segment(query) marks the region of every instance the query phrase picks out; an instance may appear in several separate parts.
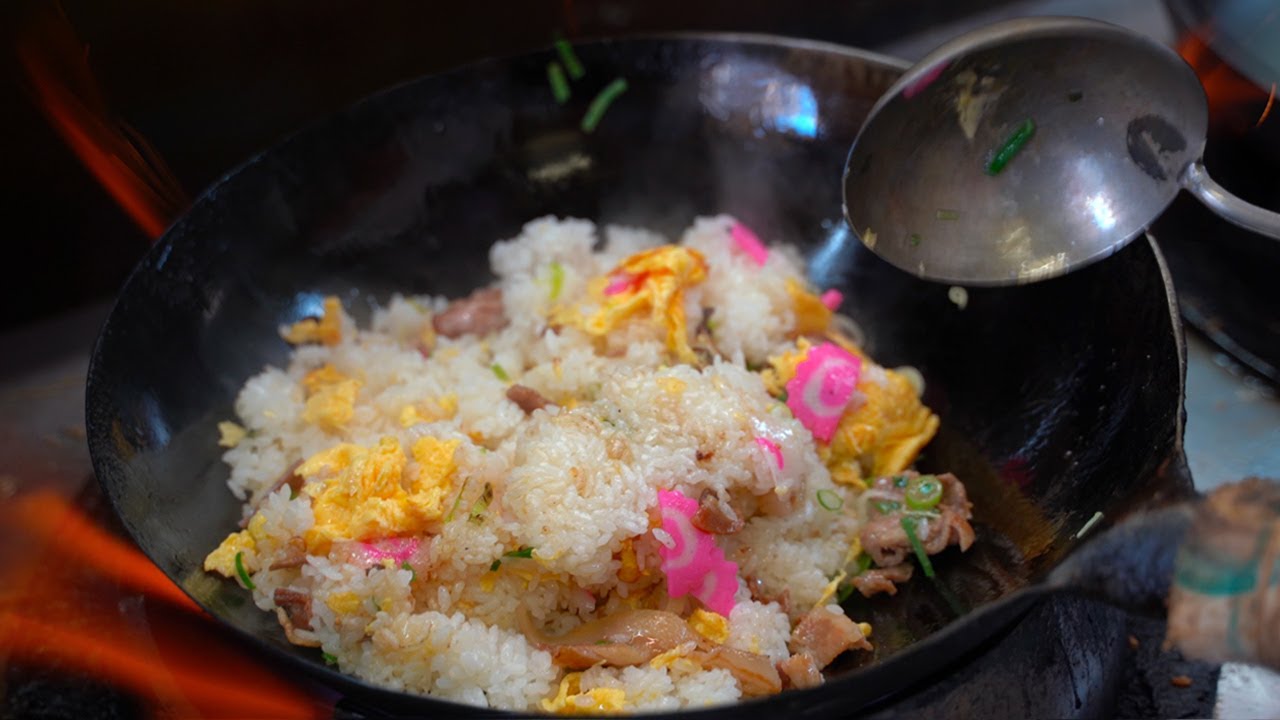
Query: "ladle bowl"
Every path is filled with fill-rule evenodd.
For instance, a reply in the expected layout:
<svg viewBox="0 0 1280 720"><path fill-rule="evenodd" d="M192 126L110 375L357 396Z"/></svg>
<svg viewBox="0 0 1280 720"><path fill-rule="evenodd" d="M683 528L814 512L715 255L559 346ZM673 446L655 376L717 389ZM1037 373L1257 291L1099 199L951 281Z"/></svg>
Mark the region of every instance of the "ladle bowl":
<svg viewBox="0 0 1280 720"><path fill-rule="evenodd" d="M1219 215L1250 230L1280 237L1280 215L1236 199L1210 178L1200 160L1206 138L1207 100L1195 73L1176 53L1149 38L1114 25L1078 18L1025 18L990 25L946 43L916 64L880 99L864 123L847 159L843 187L846 217L864 243L888 262L923 278L963 285L1008 285L1052 277L1105 258L1141 234L1184 187Z"/></svg>

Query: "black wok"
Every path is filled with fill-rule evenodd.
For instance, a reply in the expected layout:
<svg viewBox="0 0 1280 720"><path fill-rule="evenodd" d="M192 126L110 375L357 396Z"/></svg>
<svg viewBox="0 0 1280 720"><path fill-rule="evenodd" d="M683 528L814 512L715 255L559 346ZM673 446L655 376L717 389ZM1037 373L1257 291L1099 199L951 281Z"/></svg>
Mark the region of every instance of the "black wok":
<svg viewBox="0 0 1280 720"><path fill-rule="evenodd" d="M834 46L758 37L702 36L604 42L579 48L588 72L565 107L556 105L544 79L549 53L491 61L397 87L310 127L234 171L206 193L151 251L127 282L96 346L88 379L87 424L95 471L126 528L144 551L203 607L263 652L308 671L362 702L392 712L455 713L472 709L368 686L325 667L317 651L290 646L272 615L258 611L239 587L201 572L202 558L237 524L240 506L226 489L215 423L233 416L232 402L243 381L289 354L277 328L313 313L321 295L337 292L358 317L396 290L457 296L488 281L486 254L492 240L514 236L524 222L547 213L653 227L674 235L697 214L731 212L770 239L787 239L804 247L815 284L844 290L847 312L866 329L866 349L886 366L914 364L928 381L926 400L942 418L942 430L920 461L921 468L953 471L966 481L975 504L979 542L969 553L938 556L939 582L916 579L894 598L850 602L850 612L875 624L875 657L848 657L836 662L826 685L715 712L813 715L854 710L926 677L1000 630L1071 565L1078 531L1100 510L1105 526L1162 492L1188 493L1186 476L1164 471L1181 466L1182 349L1171 288L1155 244L1142 241L1077 274L1027 287L970 290L963 310L948 299L948 287L922 282L878 260L844 229L839 182L842 162L868 108L904 67L889 59ZM631 85L591 135L577 130L588 99L617 75ZM537 170L578 153L587 166L559 179L542 179Z"/></svg>

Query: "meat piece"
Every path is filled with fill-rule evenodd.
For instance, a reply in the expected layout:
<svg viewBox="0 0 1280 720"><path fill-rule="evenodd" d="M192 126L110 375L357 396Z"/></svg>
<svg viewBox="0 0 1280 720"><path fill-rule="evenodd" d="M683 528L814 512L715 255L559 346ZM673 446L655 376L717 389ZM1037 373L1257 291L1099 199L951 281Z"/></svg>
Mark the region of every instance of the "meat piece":
<svg viewBox="0 0 1280 720"><path fill-rule="evenodd" d="M537 391L529 387L519 384L514 384L506 390L506 397L518 406L526 415L531 414L536 410L544 408L551 403Z"/></svg>
<svg viewBox="0 0 1280 720"><path fill-rule="evenodd" d="M905 478L908 482L919 475L914 472L908 472L898 476L878 478L867 492L872 494L868 512L869 516L860 536L862 546L878 567L890 567L902 564L913 551L908 537L901 523L905 510L905 490L895 484L895 477ZM970 548L975 536L969 521L972 507L962 483L951 473L936 475L942 486L942 496L936 509L937 518L918 517L916 532L926 553L936 554L952 544L958 545L962 551Z"/></svg>
<svg viewBox="0 0 1280 720"><path fill-rule="evenodd" d="M722 535L732 534L742 530L744 522L730 505L728 501L718 493L709 489L702 492L699 501L699 507L690 520L693 526L705 532Z"/></svg>
<svg viewBox="0 0 1280 720"><path fill-rule="evenodd" d="M294 628L306 630L311 630L312 606L312 599L309 594L288 588L277 588L273 595L273 602L283 611Z"/></svg>
<svg viewBox="0 0 1280 720"><path fill-rule="evenodd" d="M871 646L856 623L844 614L833 611L824 606L813 609L805 615L793 630L788 646L792 653L807 653L811 656L819 668L824 668L841 653L854 648L866 650L871 650Z"/></svg>
<svg viewBox="0 0 1280 720"><path fill-rule="evenodd" d="M913 566L908 563L904 563L885 568L873 567L850 579L851 584L866 598L882 592L892 595L896 594L896 584L907 582L913 576Z"/></svg>
<svg viewBox="0 0 1280 720"><path fill-rule="evenodd" d="M745 697L755 697L776 694L782 690L782 680L777 669L767 656L740 650L722 645L718 645L709 651L692 653L690 657L705 668L728 670L739 683Z"/></svg>
<svg viewBox="0 0 1280 720"><path fill-rule="evenodd" d="M307 556L305 543L301 537L294 537L289 540L280 556L275 559L268 568L272 570L288 569L301 567L306 561Z"/></svg>
<svg viewBox="0 0 1280 720"><path fill-rule="evenodd" d="M283 472L266 492L262 493L252 505L252 511L240 520L239 527L245 530L249 521L266 498L275 493L285 486L289 487L293 496L300 492L306 479L296 473L297 469L302 465L302 459L293 463Z"/></svg>
<svg viewBox="0 0 1280 720"><path fill-rule="evenodd" d="M807 653L797 653L778 663L777 668L782 680L784 688L805 689L818 686L823 683L823 677L813 657Z"/></svg>
<svg viewBox="0 0 1280 720"><path fill-rule="evenodd" d="M526 609L518 619L522 630L528 639L538 647L551 653L553 661L557 666L573 669L585 669L601 663L618 667L643 664L660 654L683 644L696 642L697 637L679 615L664 611L637 609L624 610L609 616L588 622L556 638L547 638L534 628Z"/></svg>
<svg viewBox="0 0 1280 720"><path fill-rule="evenodd" d="M790 614L789 593L789 589L784 589L780 595L774 596L768 593L763 580L749 576L744 578L752 598L763 604L777 603L784 614Z"/></svg>
<svg viewBox="0 0 1280 720"><path fill-rule="evenodd" d="M443 312L435 315L432 320L434 330L440 335L450 338L456 338L470 334L481 335L504 328L508 322L504 312L502 292L500 288L484 288L473 293L469 296L452 301Z"/></svg>

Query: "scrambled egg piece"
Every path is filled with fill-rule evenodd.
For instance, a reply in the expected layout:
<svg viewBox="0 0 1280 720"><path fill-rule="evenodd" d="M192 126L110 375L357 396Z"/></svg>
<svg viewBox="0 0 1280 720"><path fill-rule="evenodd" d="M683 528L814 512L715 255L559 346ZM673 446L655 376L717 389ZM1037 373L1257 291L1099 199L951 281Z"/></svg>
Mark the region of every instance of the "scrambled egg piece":
<svg viewBox="0 0 1280 720"><path fill-rule="evenodd" d="M621 712L626 706L626 695L624 690L617 688L594 688L585 692L580 691L581 672L568 673L562 680L556 698L542 699L541 704L544 711L564 715L589 715Z"/></svg>
<svg viewBox="0 0 1280 720"><path fill-rule="evenodd" d="M404 481L407 459L396 438L384 437L372 449L345 442L314 455L295 471L309 481L302 491L311 496L315 524L305 537L309 553L323 554L334 540L345 539L363 540L422 532L444 514L444 504L457 466L454 455L460 441L423 437L414 443L410 451L417 464L417 473L405 488Z"/></svg>
<svg viewBox="0 0 1280 720"><path fill-rule="evenodd" d="M220 434L219 446L227 448L232 448L238 445L247 435L246 429L234 422L227 421L223 421L216 424Z"/></svg>
<svg viewBox="0 0 1280 720"><path fill-rule="evenodd" d="M259 514L255 514L251 519L246 529L227 536L221 544L206 557L203 567L206 572L216 572L228 578L236 577L235 559L238 553L243 553L242 564L246 571L252 573L257 569L257 545L265 539L264 529L267 519Z"/></svg>
<svg viewBox="0 0 1280 720"><path fill-rule="evenodd" d="M305 422L315 425L328 432L337 432L353 417L356 397L361 384L359 380L347 377L330 364L307 373L302 382L307 397L302 416Z"/></svg>
<svg viewBox="0 0 1280 720"><path fill-rule="evenodd" d="M708 268L705 258L698 251L685 247L668 245L639 252L626 259L605 277L596 278L588 286L589 294L600 301L599 309L585 318L577 308L559 312L555 316L559 322L576 325L593 336L602 337L630 318L647 311L650 321L667 329L666 345L682 362L697 363L697 357L689 345L687 323L683 302L685 290L705 280Z"/></svg>
<svg viewBox="0 0 1280 720"><path fill-rule="evenodd" d="M856 389L864 399L843 415L830 443L817 442L819 454L831 472L834 482L857 487L865 486L863 479L891 475L905 470L936 433L939 425L939 418L922 404L910 380L899 372L881 368L846 338L829 332L827 337L862 359L864 368ZM770 366L761 375L768 391L776 396L781 394L786 384L795 374L797 365L806 357L811 344L801 337L796 351L770 358Z"/></svg>
<svg viewBox="0 0 1280 720"><path fill-rule="evenodd" d="M717 613L699 608L692 613L687 622L691 629L704 638L718 644L722 644L729 639L729 626L727 618Z"/></svg>
<svg viewBox="0 0 1280 720"><path fill-rule="evenodd" d="M822 334L827 330L833 314L831 310L824 305L819 297L805 288L801 283L789 277L786 282L786 291L792 298L795 317L795 333L801 336Z"/></svg>
<svg viewBox="0 0 1280 720"><path fill-rule="evenodd" d="M318 320L314 318L306 318L292 325L282 333L282 337L288 342L295 345L310 343L320 343L330 346L337 345L341 340L341 301L335 296L327 296L323 302L324 312L322 317Z"/></svg>
<svg viewBox="0 0 1280 720"><path fill-rule="evenodd" d="M458 408L457 395L449 394L436 399L425 406L419 405L407 405L402 408L399 415L399 422L402 427L407 428L419 423L426 423L450 419L456 415Z"/></svg>
<svg viewBox="0 0 1280 720"><path fill-rule="evenodd" d="M327 606L334 612L338 614L353 614L359 610L362 604L362 600L358 594L354 592L340 592L331 594L325 601Z"/></svg>

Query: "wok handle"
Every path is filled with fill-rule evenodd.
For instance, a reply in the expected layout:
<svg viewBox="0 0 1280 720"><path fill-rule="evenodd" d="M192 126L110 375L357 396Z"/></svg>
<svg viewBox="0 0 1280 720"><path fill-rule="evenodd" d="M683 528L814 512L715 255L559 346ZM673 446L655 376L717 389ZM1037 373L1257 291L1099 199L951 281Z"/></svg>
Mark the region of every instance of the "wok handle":
<svg viewBox="0 0 1280 720"><path fill-rule="evenodd" d="M1210 177L1202 161L1198 160L1187 166L1181 177L1181 184L1208 208L1221 217L1238 226L1273 239L1280 239L1280 214L1246 202L1232 194Z"/></svg>
<svg viewBox="0 0 1280 720"><path fill-rule="evenodd" d="M1218 488L1202 500L1185 502L1129 517L1078 549L1048 577L1051 587L1081 591L1127 609L1149 610L1167 602L1169 625L1167 639L1190 656L1208 660L1252 662L1280 668L1280 482L1252 478Z"/></svg>

